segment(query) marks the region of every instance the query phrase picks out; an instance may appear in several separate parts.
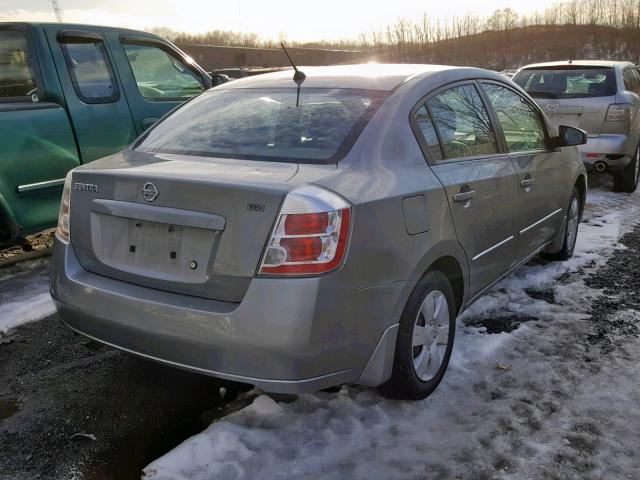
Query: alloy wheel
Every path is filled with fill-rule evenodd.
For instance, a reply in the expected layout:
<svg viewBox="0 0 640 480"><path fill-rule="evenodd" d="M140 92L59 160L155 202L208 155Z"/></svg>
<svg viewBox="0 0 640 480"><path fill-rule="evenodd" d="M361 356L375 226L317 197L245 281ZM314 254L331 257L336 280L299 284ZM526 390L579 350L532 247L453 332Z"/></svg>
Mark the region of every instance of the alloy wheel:
<svg viewBox="0 0 640 480"><path fill-rule="evenodd" d="M439 370L445 357L445 353L449 338L449 310L447 301L443 293L437 290L432 290L425 298L420 308L414 324L412 345L413 349L413 367L417 377L423 381L428 381L435 377Z"/></svg>
<svg viewBox="0 0 640 480"><path fill-rule="evenodd" d="M579 201L577 197L573 197L571 202L567 227L568 228L567 239L567 250L573 251L577 237L577 233L578 229L580 208L579 207Z"/></svg>

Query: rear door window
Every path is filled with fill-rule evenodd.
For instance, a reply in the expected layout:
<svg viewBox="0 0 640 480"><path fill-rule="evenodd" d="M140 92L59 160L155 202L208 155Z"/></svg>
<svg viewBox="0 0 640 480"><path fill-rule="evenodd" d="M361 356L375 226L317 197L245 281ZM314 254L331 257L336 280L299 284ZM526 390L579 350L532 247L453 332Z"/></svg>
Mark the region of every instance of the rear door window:
<svg viewBox="0 0 640 480"><path fill-rule="evenodd" d="M183 100L195 96L204 90L202 79L199 74L167 48L149 43L133 43L123 42L123 47L132 70L138 88L143 97L149 100Z"/></svg>
<svg viewBox="0 0 640 480"><path fill-rule="evenodd" d="M475 86L471 85L461 85L445 91L428 100L426 104L427 109L433 121L444 159L452 159L488 155L498 153L498 147L495 134L487 111ZM428 143L433 143L433 139L428 139L431 134L427 132L424 139ZM421 130L425 132L424 126Z"/></svg>
<svg viewBox="0 0 640 480"><path fill-rule="evenodd" d="M574 68L532 69L521 70L514 78L514 82L521 86L531 97L557 99L584 98L611 96L616 95L616 80L614 68L606 67L578 67Z"/></svg>
<svg viewBox="0 0 640 480"><path fill-rule="evenodd" d="M482 85L490 100L496 113L506 140L507 148L510 153L545 149L545 129L541 115L526 99L509 88L494 83L483 83Z"/></svg>
<svg viewBox="0 0 640 480"><path fill-rule="evenodd" d="M112 67L103 42L95 38L83 37L63 36L60 40L66 63L76 94L85 103L91 104L115 102L119 96Z"/></svg>
<svg viewBox="0 0 640 480"><path fill-rule="evenodd" d="M0 98L5 100L16 97L26 97L36 93L36 84L33 71L30 65L31 59L26 37L21 31L15 30L0 30Z"/></svg>

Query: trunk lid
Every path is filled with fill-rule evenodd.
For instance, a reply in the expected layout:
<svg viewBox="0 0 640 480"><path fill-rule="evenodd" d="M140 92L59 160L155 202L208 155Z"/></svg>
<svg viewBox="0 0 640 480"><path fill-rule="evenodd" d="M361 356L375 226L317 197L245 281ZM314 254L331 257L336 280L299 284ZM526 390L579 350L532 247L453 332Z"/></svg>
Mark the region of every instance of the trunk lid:
<svg viewBox="0 0 640 480"><path fill-rule="evenodd" d="M580 128L584 130L591 136L597 136L601 134L608 107L611 104L616 103L616 95L608 97L580 98L572 99L553 99L535 98L536 101L552 123L556 126L565 125Z"/></svg>
<svg viewBox="0 0 640 480"><path fill-rule="evenodd" d="M257 269L264 248L285 195L297 185L316 180L335 171L337 165L311 165L160 155L129 151L91 164L74 171L71 204L71 243L82 267L93 273L152 288L229 302L240 302Z"/></svg>

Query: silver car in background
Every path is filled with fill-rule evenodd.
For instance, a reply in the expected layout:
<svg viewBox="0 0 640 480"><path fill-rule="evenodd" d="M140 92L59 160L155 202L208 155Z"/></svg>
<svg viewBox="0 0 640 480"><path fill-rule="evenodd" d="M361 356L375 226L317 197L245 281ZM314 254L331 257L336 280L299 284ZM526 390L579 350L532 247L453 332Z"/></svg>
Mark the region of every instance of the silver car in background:
<svg viewBox="0 0 640 480"><path fill-rule="evenodd" d="M51 291L61 318L75 331L122 350L181 368L256 385L267 391L297 393L350 382L381 387L385 395L418 400L430 394L442 379L452 351L457 315L500 279L540 252L559 261L572 256L586 194L586 173L575 146L586 141L586 133L575 128L551 126L538 107L520 88L499 74L478 69L422 65L353 65L304 68L305 76L286 71L225 83L191 100L158 123L125 152L73 169L65 184L51 274Z"/></svg>
<svg viewBox="0 0 640 480"><path fill-rule="evenodd" d="M614 187L617 191L632 192L636 189L640 172L640 76L637 69L632 63L613 61L571 61L535 64L522 67L512 79L536 100L551 121L557 125L563 124L581 128L588 133L588 142L580 148L582 159L588 169L610 173L614 179Z"/></svg>

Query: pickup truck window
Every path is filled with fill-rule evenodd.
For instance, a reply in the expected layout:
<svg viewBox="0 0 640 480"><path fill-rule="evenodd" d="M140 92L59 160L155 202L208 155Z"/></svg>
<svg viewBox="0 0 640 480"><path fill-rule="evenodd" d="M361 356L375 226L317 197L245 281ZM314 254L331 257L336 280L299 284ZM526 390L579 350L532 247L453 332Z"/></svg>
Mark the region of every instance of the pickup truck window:
<svg viewBox="0 0 640 480"><path fill-rule="evenodd" d="M0 30L0 98L25 97L35 93L36 85L32 71L29 65L30 55L27 44L27 41L23 33L17 30Z"/></svg>
<svg viewBox="0 0 640 480"><path fill-rule="evenodd" d="M202 79L190 67L166 50L155 45L144 43L123 43L123 47L132 70L140 93L148 100L182 100L195 96L203 91Z"/></svg>
<svg viewBox="0 0 640 480"><path fill-rule="evenodd" d="M76 94L83 102L91 104L100 103L109 103L118 99L118 93L112 68L102 41L87 41L79 38L77 41L64 40L61 44L66 62Z"/></svg>

